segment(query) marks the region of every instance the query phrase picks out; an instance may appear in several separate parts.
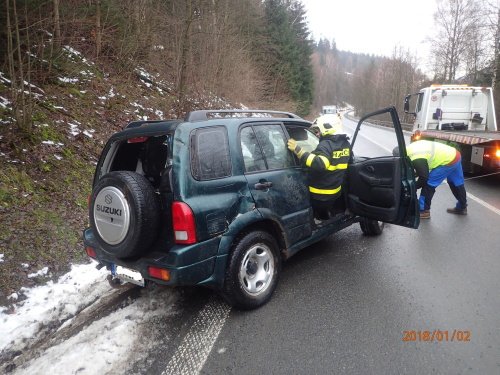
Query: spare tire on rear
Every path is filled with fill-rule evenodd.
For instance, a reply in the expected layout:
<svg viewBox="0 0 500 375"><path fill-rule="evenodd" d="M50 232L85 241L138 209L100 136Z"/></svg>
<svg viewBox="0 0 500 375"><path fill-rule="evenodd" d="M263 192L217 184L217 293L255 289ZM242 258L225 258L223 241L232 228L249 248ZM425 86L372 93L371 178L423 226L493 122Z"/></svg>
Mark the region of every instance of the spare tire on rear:
<svg viewBox="0 0 500 375"><path fill-rule="evenodd" d="M119 258L124 258L133 256L148 250L157 237L160 221L160 207L159 198L150 182L140 174L128 171L115 171L107 174L100 179L94 188L91 197L89 210L90 224L99 243L103 250Z"/></svg>

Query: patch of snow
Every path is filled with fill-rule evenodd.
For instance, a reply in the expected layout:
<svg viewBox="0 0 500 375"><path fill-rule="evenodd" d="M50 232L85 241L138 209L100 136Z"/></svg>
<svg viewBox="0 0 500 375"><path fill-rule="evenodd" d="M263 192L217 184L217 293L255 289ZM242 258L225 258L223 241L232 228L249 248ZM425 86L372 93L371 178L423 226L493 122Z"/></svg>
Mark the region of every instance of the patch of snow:
<svg viewBox="0 0 500 375"><path fill-rule="evenodd" d="M45 93L42 89L35 85L26 81L23 81L25 85L30 86L30 87L35 89L39 91L43 94L45 94Z"/></svg>
<svg viewBox="0 0 500 375"><path fill-rule="evenodd" d="M70 56L75 57L79 59L86 64L90 66L90 65L94 65L93 63L88 61L81 53L70 46L69 45L65 45L63 48L65 49Z"/></svg>
<svg viewBox="0 0 500 375"><path fill-rule="evenodd" d="M11 294L6 298L9 300L14 300L14 301L18 300L19 296L17 293L13 293Z"/></svg>
<svg viewBox="0 0 500 375"><path fill-rule="evenodd" d="M140 292L144 295L130 302L104 317L97 317L73 336L48 349L16 369L16 373L36 374L74 374L127 373L131 364L146 357L151 349L158 345L150 336L158 323L177 313L173 306L179 294L170 289L158 288L153 290L145 289ZM26 299L13 303L14 311L7 314L7 309L0 307L0 350L22 351L38 340L45 340L52 327L59 325L58 331L70 325L76 314L87 311L86 308L99 303L101 297L109 297L116 293L103 278L110 272L103 269L97 270L93 264L73 266L70 272L59 279L56 283L50 282L46 285L30 289L24 288L19 292L25 295ZM137 351L138 346L145 350ZM163 335L162 342L168 338Z"/></svg>
<svg viewBox="0 0 500 375"><path fill-rule="evenodd" d="M31 57L33 57L33 58L41 61L45 63L48 63L48 61L44 59L41 59L36 55L32 53L27 51L26 53Z"/></svg>
<svg viewBox="0 0 500 375"><path fill-rule="evenodd" d="M154 47L153 45L153 50L163 50L166 48L162 45L155 45Z"/></svg>
<svg viewBox="0 0 500 375"><path fill-rule="evenodd" d="M31 289L21 288L21 292L28 298L14 305L15 311L14 315L0 311L0 352L6 348L13 350L21 350L26 346L25 339L35 338L36 334L43 334L40 330L50 322L66 320L82 307L87 305L95 300L110 288L109 283L103 282L107 272L103 270L97 270L94 263L85 265L73 265L71 271L62 277L55 283L50 281L45 285L36 287Z"/></svg>
<svg viewBox="0 0 500 375"><path fill-rule="evenodd" d="M62 160L64 158L62 156L55 154L54 153L54 157L58 160Z"/></svg>
<svg viewBox="0 0 500 375"><path fill-rule="evenodd" d="M25 263L21 263L22 268L26 269L29 268L29 264Z"/></svg>
<svg viewBox="0 0 500 375"><path fill-rule="evenodd" d="M64 83L75 83L79 82L79 79L77 78L60 77L59 78L58 76L58 80Z"/></svg>
<svg viewBox="0 0 500 375"><path fill-rule="evenodd" d="M0 254L0 263L3 263L4 261L4 254Z"/></svg>
<svg viewBox="0 0 500 375"><path fill-rule="evenodd" d="M4 73L0 71L0 80L10 85L11 84L11 80L9 80L9 79L5 77Z"/></svg>
<svg viewBox="0 0 500 375"><path fill-rule="evenodd" d="M34 273L28 274L27 278L34 278L39 276L43 276L47 275L49 269L47 268L49 267L45 267L40 270Z"/></svg>
<svg viewBox="0 0 500 375"><path fill-rule="evenodd" d="M84 130L83 133L84 135L90 138L93 138L93 135L91 133L86 130Z"/></svg>
<svg viewBox="0 0 500 375"><path fill-rule="evenodd" d="M145 110L145 108L140 104L136 102L131 102L133 103L129 103L133 106L140 109Z"/></svg>
<svg viewBox="0 0 500 375"><path fill-rule="evenodd" d="M56 143L56 142L49 140L45 141L42 141L42 144L51 145L60 146L64 146L64 144L59 142Z"/></svg>
<svg viewBox="0 0 500 375"><path fill-rule="evenodd" d="M11 106L11 102L6 98L5 98L2 96L0 96L0 106L4 108L4 109Z"/></svg>
<svg viewBox="0 0 500 375"><path fill-rule="evenodd" d="M79 129L79 125L72 123L68 123L68 124L70 127L70 134L74 136L78 135L81 131Z"/></svg>
<svg viewBox="0 0 500 375"><path fill-rule="evenodd" d="M164 118L164 114L163 111L159 110L155 110L155 113L158 117L163 118Z"/></svg>
<svg viewBox="0 0 500 375"><path fill-rule="evenodd" d="M92 77L94 76L94 73L89 71L87 71L83 70L85 71L80 71L80 73L79 74L83 76L87 76Z"/></svg>
<svg viewBox="0 0 500 375"><path fill-rule="evenodd" d="M83 56L82 55L80 52L72 48L71 46L67 45L63 47L65 48L64 49L68 52L73 55L75 55L79 57Z"/></svg>

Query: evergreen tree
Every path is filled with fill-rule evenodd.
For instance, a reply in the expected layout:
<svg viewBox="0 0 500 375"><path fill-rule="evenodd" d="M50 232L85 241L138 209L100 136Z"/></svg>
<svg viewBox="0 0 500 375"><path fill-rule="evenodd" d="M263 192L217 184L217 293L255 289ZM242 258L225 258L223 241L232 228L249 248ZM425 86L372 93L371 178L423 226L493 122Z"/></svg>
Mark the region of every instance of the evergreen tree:
<svg viewBox="0 0 500 375"><path fill-rule="evenodd" d="M305 15L304 5L298 0L267 0L264 2L265 8L265 13L268 25L268 33L269 37L268 50L273 61L271 74L274 78L275 84L273 95L288 94L298 103L296 111L302 115L308 114L313 99L313 73L310 58L313 50Z"/></svg>

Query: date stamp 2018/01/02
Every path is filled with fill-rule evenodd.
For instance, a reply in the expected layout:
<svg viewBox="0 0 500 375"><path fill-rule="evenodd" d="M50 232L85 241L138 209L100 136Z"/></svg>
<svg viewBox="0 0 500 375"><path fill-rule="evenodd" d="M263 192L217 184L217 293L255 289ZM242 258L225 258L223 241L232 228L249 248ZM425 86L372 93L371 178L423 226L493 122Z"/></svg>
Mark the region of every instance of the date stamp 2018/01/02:
<svg viewBox="0 0 500 375"><path fill-rule="evenodd" d="M418 341L431 342L470 342L471 338L471 331L467 330L411 330L403 331L402 342L414 342Z"/></svg>

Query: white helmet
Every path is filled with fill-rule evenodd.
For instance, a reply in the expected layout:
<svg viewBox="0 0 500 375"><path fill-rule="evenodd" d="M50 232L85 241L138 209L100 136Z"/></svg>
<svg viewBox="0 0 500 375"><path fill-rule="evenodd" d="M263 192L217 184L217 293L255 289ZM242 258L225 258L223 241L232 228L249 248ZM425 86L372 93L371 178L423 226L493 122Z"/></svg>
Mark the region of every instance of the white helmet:
<svg viewBox="0 0 500 375"><path fill-rule="evenodd" d="M340 117L336 115L324 115L319 117L315 119L311 127L314 131L315 127L323 136L336 134L343 133L342 123Z"/></svg>

